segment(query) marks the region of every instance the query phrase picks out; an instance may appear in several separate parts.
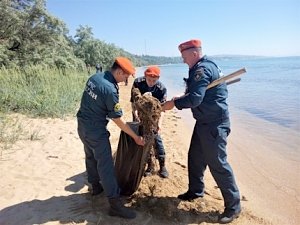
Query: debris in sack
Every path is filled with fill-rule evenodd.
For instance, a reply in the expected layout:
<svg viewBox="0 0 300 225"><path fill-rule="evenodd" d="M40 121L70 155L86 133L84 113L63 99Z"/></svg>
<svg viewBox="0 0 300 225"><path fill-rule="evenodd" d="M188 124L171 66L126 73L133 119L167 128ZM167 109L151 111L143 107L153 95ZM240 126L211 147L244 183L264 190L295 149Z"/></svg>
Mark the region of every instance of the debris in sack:
<svg viewBox="0 0 300 225"><path fill-rule="evenodd" d="M132 92L133 102L135 108L137 109L139 118L141 123L143 127L143 133L145 138L152 137L153 139L153 131L157 131L158 127L158 123L161 115L162 107L161 109L161 104L158 99L155 98L151 95L147 94L141 95L141 94L138 88L134 88Z"/></svg>
<svg viewBox="0 0 300 225"><path fill-rule="evenodd" d="M137 189L144 173L146 163L149 155L154 143L154 134L158 129L158 124L160 117L162 109L161 104L158 100L150 95L141 95L141 94L138 88L134 88L132 92L133 102L134 106L138 112L138 116L140 120L140 123L134 122L128 123L131 128L138 133L144 137L145 141L145 146L138 146L130 136L121 130L116 157L115 166L117 178L121 191L121 195L129 196L133 194Z"/></svg>

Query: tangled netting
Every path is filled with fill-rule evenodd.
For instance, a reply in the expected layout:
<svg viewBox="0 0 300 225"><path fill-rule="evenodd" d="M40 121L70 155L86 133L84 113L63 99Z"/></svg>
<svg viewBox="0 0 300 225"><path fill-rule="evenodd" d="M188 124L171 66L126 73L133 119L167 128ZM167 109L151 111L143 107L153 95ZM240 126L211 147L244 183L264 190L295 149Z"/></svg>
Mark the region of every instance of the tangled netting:
<svg viewBox="0 0 300 225"><path fill-rule="evenodd" d="M142 95L137 87L132 90L133 104L135 108L138 112L138 116L140 120L140 122L142 126L143 135L147 144L153 143L154 139L154 132L158 130L158 124L161 114L162 109L160 101L152 96L151 94L146 94ZM148 147L151 148L151 145Z"/></svg>
<svg viewBox="0 0 300 225"><path fill-rule="evenodd" d="M139 119L139 124L134 121L138 118L133 118L134 122L129 124L133 129L136 132L144 137L145 142L145 146L139 146L130 138L123 132L121 132L116 157L115 164L115 168L119 186L121 190L121 194L125 196L129 196L133 194L137 189L144 174L145 168L146 163L153 149L155 134L157 132L159 119L161 114L161 106L159 101L151 95L141 95L140 90L136 88L132 90L132 95L133 111L137 110Z"/></svg>

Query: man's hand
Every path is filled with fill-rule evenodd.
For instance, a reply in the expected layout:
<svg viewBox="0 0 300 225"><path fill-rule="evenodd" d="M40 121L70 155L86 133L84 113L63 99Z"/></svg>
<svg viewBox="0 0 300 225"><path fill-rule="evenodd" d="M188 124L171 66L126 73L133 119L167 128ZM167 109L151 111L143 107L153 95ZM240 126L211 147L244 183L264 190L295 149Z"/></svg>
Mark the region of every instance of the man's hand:
<svg viewBox="0 0 300 225"><path fill-rule="evenodd" d="M134 138L134 140L138 146L139 145L144 146L145 142L144 138L141 136L136 136L138 137Z"/></svg>
<svg viewBox="0 0 300 225"><path fill-rule="evenodd" d="M140 136L137 135L130 127L122 118L123 117L118 117L120 118L112 118L112 119L120 129L124 131L126 133L133 138L136 143L136 144L141 145L143 146L145 143L144 138Z"/></svg>
<svg viewBox="0 0 300 225"><path fill-rule="evenodd" d="M166 101L166 102L162 104L162 111L169 110L173 109L175 105L173 98L172 100L168 101Z"/></svg>

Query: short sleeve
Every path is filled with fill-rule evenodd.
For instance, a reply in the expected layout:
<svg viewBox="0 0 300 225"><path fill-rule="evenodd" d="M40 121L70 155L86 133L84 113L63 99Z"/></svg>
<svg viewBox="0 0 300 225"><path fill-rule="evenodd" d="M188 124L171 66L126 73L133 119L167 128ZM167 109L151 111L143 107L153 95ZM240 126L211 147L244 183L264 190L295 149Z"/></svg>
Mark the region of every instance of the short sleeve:
<svg viewBox="0 0 300 225"><path fill-rule="evenodd" d="M112 94L107 95L106 100L106 104L108 112L108 117L111 118L118 118L122 116L123 114L123 112L121 106L119 102L119 95L116 90L115 90L110 93Z"/></svg>

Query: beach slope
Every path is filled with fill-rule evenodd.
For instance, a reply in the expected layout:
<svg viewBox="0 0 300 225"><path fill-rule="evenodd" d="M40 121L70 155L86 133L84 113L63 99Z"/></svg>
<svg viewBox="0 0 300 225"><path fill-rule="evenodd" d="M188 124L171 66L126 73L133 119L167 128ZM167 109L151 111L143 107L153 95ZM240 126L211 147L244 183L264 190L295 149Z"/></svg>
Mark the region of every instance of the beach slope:
<svg viewBox="0 0 300 225"><path fill-rule="evenodd" d="M176 111L166 112L162 130L162 134L167 156L166 165L171 177L163 179L156 175L142 179L139 188L132 197L124 200L137 211L138 216L134 221L107 216L109 207L106 197L102 194L93 198L88 192L86 177L83 146L78 136L76 117L70 117L66 119L34 119L19 115L12 115L13 119L17 117L26 131L23 138L10 148L1 150L0 171L0 225L53 224L90 224L113 225L150 225L163 224L167 225L176 224L216 224L217 214L223 211L223 199L208 170L205 178L206 186L206 194L204 198L200 198L191 202L183 202L176 198L178 194L185 192L188 186L187 169L187 153L191 135L191 127L186 127L182 119ZM232 163L236 178L241 190L243 211L239 218L231 224L296 224L299 216L290 220L283 215L279 218L273 216L271 210L267 216L262 209L266 206L258 198L262 195L267 195L271 192L276 192L279 187L268 185L268 190L261 184L259 196L252 193L254 187L253 180L247 176L258 176L262 183L265 178L263 174L258 171L254 174L250 173L252 158L242 164L240 160L246 150L239 136L235 130L229 140L229 159ZM132 79L127 87L120 83L120 100L125 116L125 121L131 121L131 116L129 99ZM112 149L116 152L120 133L120 129L110 122L109 126ZM291 205L286 201L285 210L298 213L299 206ZM260 157L261 152L253 151L251 157ZM282 204L273 198L274 204ZM260 168L269 166L265 162ZM156 161L156 172L159 167ZM282 195L277 199L282 201Z"/></svg>

